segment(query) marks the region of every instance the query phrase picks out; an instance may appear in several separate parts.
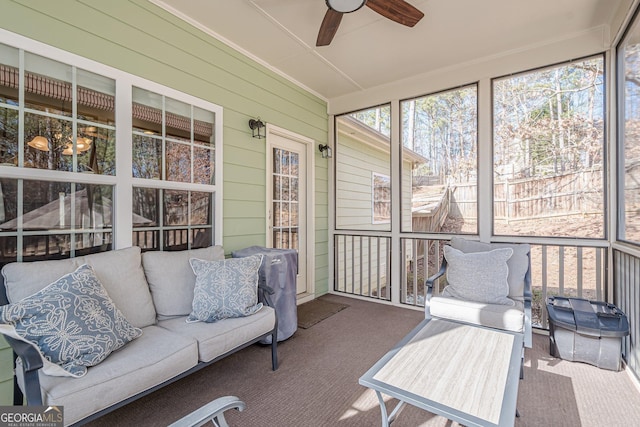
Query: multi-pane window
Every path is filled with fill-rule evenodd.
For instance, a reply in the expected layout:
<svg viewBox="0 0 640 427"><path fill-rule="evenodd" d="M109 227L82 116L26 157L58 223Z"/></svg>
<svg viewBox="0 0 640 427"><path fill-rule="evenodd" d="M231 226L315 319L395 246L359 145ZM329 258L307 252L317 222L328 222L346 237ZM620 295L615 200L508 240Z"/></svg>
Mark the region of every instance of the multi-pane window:
<svg viewBox="0 0 640 427"><path fill-rule="evenodd" d="M402 138L401 188L402 212L402 231L464 233L477 233L477 85L472 85L408 100L401 102Z"/></svg>
<svg viewBox="0 0 640 427"><path fill-rule="evenodd" d="M115 81L78 67L0 43L0 263L45 259L63 258L110 249L113 241L113 179L108 177L115 174Z"/></svg>
<svg viewBox="0 0 640 427"><path fill-rule="evenodd" d="M601 55L544 69L493 80L494 155L493 218L494 234L500 235L572 237L601 239L605 237L605 198L604 117L604 59Z"/></svg>
<svg viewBox="0 0 640 427"><path fill-rule="evenodd" d="M214 150L215 146L214 133L214 113L154 92L134 87L132 109L133 131L133 176L137 178L157 179L180 182L204 184L215 184L214 175Z"/></svg>
<svg viewBox="0 0 640 427"><path fill-rule="evenodd" d="M176 250L211 246L213 235L213 191L206 188L202 191L192 191L215 183L215 140L214 135L215 113L152 91L134 87L132 101L133 177L161 181L156 186L135 186L133 193L133 243L145 249ZM180 189L167 185L161 182L180 182Z"/></svg>
<svg viewBox="0 0 640 427"><path fill-rule="evenodd" d="M21 87L21 71L16 63L20 50L2 45L0 49L5 60L0 65L0 115L3 127L2 146L0 150L0 159L3 165L62 171L73 171L109 175L115 175L115 84L114 80L28 52L24 52L23 82Z"/></svg>
<svg viewBox="0 0 640 427"><path fill-rule="evenodd" d="M619 91L619 118L620 130L618 134L620 141L618 166L620 170L618 177L618 239L640 244L640 41L640 21L636 18L618 47L617 56L620 80Z"/></svg>
<svg viewBox="0 0 640 427"><path fill-rule="evenodd" d="M376 215L376 209L384 208L382 202L390 202L390 181L386 192L381 185L381 180L374 177L391 177L390 166L390 105L386 105L336 117L336 193L336 229L380 230L391 231L390 212L385 208Z"/></svg>
<svg viewBox="0 0 640 427"><path fill-rule="evenodd" d="M373 172L372 175L372 224L377 224L390 223L391 219L391 182L389 176Z"/></svg>
<svg viewBox="0 0 640 427"><path fill-rule="evenodd" d="M70 257L137 243L145 249L168 250L202 247L220 242L221 197L215 185L222 183L215 162L221 160L221 107L50 47L43 47L26 40L23 48L0 44L0 263ZM131 117L132 128L129 133L116 125L116 108L120 113L118 117ZM125 218L132 214L132 228L122 219L114 229L115 217ZM131 163L117 149L131 152ZM116 86L121 89L116 98Z"/></svg>
<svg viewBox="0 0 640 427"><path fill-rule="evenodd" d="M133 187L133 244L145 249L177 250L206 247L212 244L213 233L212 228L212 198L210 193L193 191Z"/></svg>

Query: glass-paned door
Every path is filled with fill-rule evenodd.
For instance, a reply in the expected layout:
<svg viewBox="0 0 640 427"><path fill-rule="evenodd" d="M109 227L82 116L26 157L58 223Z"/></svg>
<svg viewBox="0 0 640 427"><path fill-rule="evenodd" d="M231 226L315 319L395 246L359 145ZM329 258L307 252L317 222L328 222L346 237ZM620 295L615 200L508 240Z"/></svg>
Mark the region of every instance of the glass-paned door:
<svg viewBox="0 0 640 427"><path fill-rule="evenodd" d="M294 249L298 251L298 265L297 294L307 293L306 273L307 241L307 214L306 203L307 199L306 190L307 186L306 173L306 144L276 134L272 134L269 139L271 160L270 175L270 207L268 215L269 221L269 243L271 247L281 249Z"/></svg>

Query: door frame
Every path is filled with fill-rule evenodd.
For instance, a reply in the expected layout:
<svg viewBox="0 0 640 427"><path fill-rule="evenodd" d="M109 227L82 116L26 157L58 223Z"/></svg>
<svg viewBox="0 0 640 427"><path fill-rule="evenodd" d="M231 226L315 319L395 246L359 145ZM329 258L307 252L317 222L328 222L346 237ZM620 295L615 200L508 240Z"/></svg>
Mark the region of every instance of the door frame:
<svg viewBox="0 0 640 427"><path fill-rule="evenodd" d="M306 149L305 153L306 159L306 179L307 183L306 194L307 195L306 202L307 221L305 238L306 242L306 269L307 287L306 292L302 293L297 296L297 303L300 304L311 300L315 298L315 190L315 157L314 152L315 140L274 125L267 123L266 130L266 165L265 170L266 174L265 187L265 214L268 212L269 208L266 204L271 199L272 183L273 162L272 145L270 142L270 135L276 135L305 145ZM271 242L270 229L271 221L268 215L265 215L265 237L267 242Z"/></svg>

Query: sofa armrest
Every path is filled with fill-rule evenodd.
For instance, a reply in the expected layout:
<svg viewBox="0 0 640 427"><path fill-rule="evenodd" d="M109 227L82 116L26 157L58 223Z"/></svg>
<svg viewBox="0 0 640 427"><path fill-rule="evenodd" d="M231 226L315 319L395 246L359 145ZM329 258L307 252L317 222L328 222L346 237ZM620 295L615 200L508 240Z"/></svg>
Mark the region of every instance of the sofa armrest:
<svg viewBox="0 0 640 427"><path fill-rule="evenodd" d="M20 359L20 363L16 365L16 369L21 368L24 381L24 390L28 405L42 405L42 398L38 372L43 365L41 356L37 350L32 346L22 341L9 337L5 336L6 340L12 348L15 355ZM22 396L18 395L19 390L17 386L14 389L14 404L18 405L22 404ZM13 380L16 381L15 375Z"/></svg>
<svg viewBox="0 0 640 427"><path fill-rule="evenodd" d="M431 318L430 309L430 300L433 295L433 290L435 282L446 273L447 263L446 258L443 256L441 265L439 271L433 275L429 277L426 281L426 291L427 293L425 299L425 318Z"/></svg>

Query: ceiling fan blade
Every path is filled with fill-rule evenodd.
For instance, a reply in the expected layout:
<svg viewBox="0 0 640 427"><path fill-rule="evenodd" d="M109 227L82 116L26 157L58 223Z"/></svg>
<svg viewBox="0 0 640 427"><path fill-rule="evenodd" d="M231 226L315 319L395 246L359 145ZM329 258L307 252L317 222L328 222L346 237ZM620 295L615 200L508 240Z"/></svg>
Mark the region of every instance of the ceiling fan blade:
<svg viewBox="0 0 640 427"><path fill-rule="evenodd" d="M423 17L425 14L410 4L403 0L368 0L366 3L367 6L376 12L385 17L406 26L411 27L415 26Z"/></svg>
<svg viewBox="0 0 640 427"><path fill-rule="evenodd" d="M316 46L325 46L330 44L336 33L343 16L343 12L338 12L334 10L329 8L326 13L322 22L318 35L317 39Z"/></svg>

